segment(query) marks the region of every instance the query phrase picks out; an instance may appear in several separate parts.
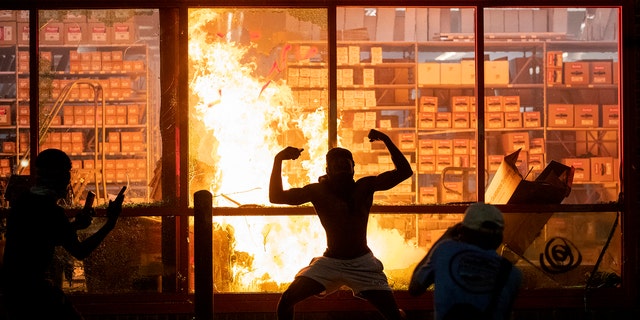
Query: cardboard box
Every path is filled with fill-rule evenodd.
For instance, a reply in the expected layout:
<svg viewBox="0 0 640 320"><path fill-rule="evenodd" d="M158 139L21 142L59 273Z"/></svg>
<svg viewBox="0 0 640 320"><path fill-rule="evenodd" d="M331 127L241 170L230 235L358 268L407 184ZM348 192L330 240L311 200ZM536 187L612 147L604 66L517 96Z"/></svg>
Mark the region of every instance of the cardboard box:
<svg viewBox="0 0 640 320"><path fill-rule="evenodd" d="M439 140L435 140L436 148L436 155L452 155L453 153L453 142L452 140L444 139L437 139Z"/></svg>
<svg viewBox="0 0 640 320"><path fill-rule="evenodd" d="M464 85L475 85L475 77L476 73L475 66L475 60L473 59L464 59L460 61L461 67L461 84Z"/></svg>
<svg viewBox="0 0 640 320"><path fill-rule="evenodd" d="M461 63L440 63L440 83L448 85L461 85Z"/></svg>
<svg viewBox="0 0 640 320"><path fill-rule="evenodd" d="M492 61L484 61L485 71L485 84L492 85L505 85L509 84L509 60L496 60Z"/></svg>
<svg viewBox="0 0 640 320"><path fill-rule="evenodd" d="M527 111L523 112L523 127L528 128L536 128L541 127L541 115L539 111Z"/></svg>
<svg viewBox="0 0 640 320"><path fill-rule="evenodd" d="M17 31L16 29L17 37L17 44L22 45L28 45L29 43L30 38L29 31L29 25L28 23L20 22L21 23L17 23Z"/></svg>
<svg viewBox="0 0 640 320"><path fill-rule="evenodd" d="M522 120L522 113L518 111L519 112L505 112L504 115L505 128L521 128L523 127Z"/></svg>
<svg viewBox="0 0 640 320"><path fill-rule="evenodd" d="M431 129L435 128L436 118L436 113L426 112L419 112L418 115L419 119L418 120L418 127L422 129Z"/></svg>
<svg viewBox="0 0 640 320"><path fill-rule="evenodd" d="M574 127L574 106L571 104L548 104L548 127Z"/></svg>
<svg viewBox="0 0 640 320"><path fill-rule="evenodd" d="M70 22L68 23L64 23L64 44L71 45L77 45L86 43L88 40L88 27L86 23Z"/></svg>
<svg viewBox="0 0 640 320"><path fill-rule="evenodd" d="M520 112L520 106L521 108L520 100L520 96L504 96L502 100L503 100L503 106L504 112Z"/></svg>
<svg viewBox="0 0 640 320"><path fill-rule="evenodd" d="M418 144L419 150L418 150L420 155L435 155L436 151L436 145L435 140L429 139L420 139Z"/></svg>
<svg viewBox="0 0 640 320"><path fill-rule="evenodd" d="M614 166L613 161L615 160L611 157L590 157L591 169L591 181L596 182L605 182L614 180Z"/></svg>
<svg viewBox="0 0 640 320"><path fill-rule="evenodd" d="M470 112L470 101L469 96L453 96L451 99L451 108L452 112Z"/></svg>
<svg viewBox="0 0 640 320"><path fill-rule="evenodd" d="M434 173L436 172L436 156L434 155L419 155L418 172L421 173L425 174Z"/></svg>
<svg viewBox="0 0 640 320"><path fill-rule="evenodd" d="M562 68L563 66L563 52L561 51L548 51L547 54L546 65L547 67L556 68Z"/></svg>
<svg viewBox="0 0 640 320"><path fill-rule="evenodd" d="M438 111L438 97L430 96L421 96L420 99L420 107L419 111L421 112L434 113Z"/></svg>
<svg viewBox="0 0 640 320"><path fill-rule="evenodd" d="M135 40L135 36L134 27L133 23L114 23L112 27L111 26L112 32L112 43L133 43Z"/></svg>
<svg viewBox="0 0 640 320"><path fill-rule="evenodd" d="M591 171L590 158L566 158L561 161L566 165L574 168L574 182L587 182L591 180Z"/></svg>
<svg viewBox="0 0 640 320"><path fill-rule="evenodd" d="M618 127L619 125L619 105L602 105L602 127Z"/></svg>
<svg viewBox="0 0 640 320"><path fill-rule="evenodd" d="M436 128L451 128L452 126L452 113L450 112L438 112L435 114L436 120Z"/></svg>
<svg viewBox="0 0 640 320"><path fill-rule="evenodd" d="M40 39L40 44L55 45L60 45L64 44L64 24L56 22L50 22L41 27L39 34Z"/></svg>
<svg viewBox="0 0 640 320"><path fill-rule="evenodd" d="M500 128L504 128L504 113L502 112L486 112L485 115L485 127L488 128L493 129Z"/></svg>
<svg viewBox="0 0 640 320"><path fill-rule="evenodd" d="M564 83L563 74L563 68L549 68L547 69L546 70L546 81L547 85L553 85L562 84Z"/></svg>
<svg viewBox="0 0 640 320"><path fill-rule="evenodd" d="M0 10L0 21L15 21L16 19L16 12L13 10Z"/></svg>
<svg viewBox="0 0 640 320"><path fill-rule="evenodd" d="M88 36L89 43L93 44L106 45L111 43L111 37L112 29L107 27L106 23L100 22L91 22L87 24Z"/></svg>
<svg viewBox="0 0 640 320"><path fill-rule="evenodd" d="M453 112L452 115L452 127L455 128L469 128L470 126L470 113L468 112Z"/></svg>
<svg viewBox="0 0 640 320"><path fill-rule="evenodd" d="M443 202L448 203L455 202L459 202L463 201L463 183L459 181L442 181L442 197Z"/></svg>
<svg viewBox="0 0 640 320"><path fill-rule="evenodd" d="M506 133L502 134L502 140L503 150L508 153L510 153L518 150L527 151L529 150L530 140L528 132L514 132L510 133Z"/></svg>
<svg viewBox="0 0 640 320"><path fill-rule="evenodd" d="M11 110L11 106L9 105L0 105L0 126L8 126L12 124Z"/></svg>
<svg viewBox="0 0 640 320"><path fill-rule="evenodd" d="M528 160L528 164L532 172L541 172L543 169L545 165L544 158L544 154L533 154L529 151Z"/></svg>
<svg viewBox="0 0 640 320"><path fill-rule="evenodd" d="M589 62L564 62L564 83L568 85L584 85L589 84L590 78L590 66Z"/></svg>
<svg viewBox="0 0 640 320"><path fill-rule="evenodd" d="M423 63L418 63L418 85L437 85L441 83L441 70L440 63L436 62L427 62Z"/></svg>
<svg viewBox="0 0 640 320"><path fill-rule="evenodd" d="M544 138L530 138L529 146L529 150L528 150L530 154L544 154L545 152L545 142Z"/></svg>
<svg viewBox="0 0 640 320"><path fill-rule="evenodd" d="M15 22L8 22L0 21L0 44L16 44L17 40L16 39L16 32L17 34L16 27L17 29L16 24Z"/></svg>
<svg viewBox="0 0 640 320"><path fill-rule="evenodd" d="M590 61L590 84L612 84L612 80L613 76L612 71L612 61Z"/></svg>
<svg viewBox="0 0 640 320"><path fill-rule="evenodd" d="M574 117L575 127L599 127L599 105L595 104L574 104Z"/></svg>
<svg viewBox="0 0 640 320"><path fill-rule="evenodd" d="M452 143L453 145L453 154L456 155L469 155L470 153L470 148L471 140L467 139L453 139Z"/></svg>
<svg viewBox="0 0 640 320"><path fill-rule="evenodd" d="M486 96L485 99L485 112L504 112L503 96Z"/></svg>
<svg viewBox="0 0 640 320"><path fill-rule="evenodd" d="M419 190L419 195L420 203L425 204L433 204L438 203L438 191L437 187L432 186L430 187L420 187Z"/></svg>
<svg viewBox="0 0 640 320"><path fill-rule="evenodd" d="M447 168L453 166L453 159L452 155L436 155L436 172L438 173L442 172Z"/></svg>
<svg viewBox="0 0 640 320"><path fill-rule="evenodd" d="M516 166L516 162L519 156L520 149L508 155L504 156L497 171L486 190L485 197L485 202L493 204L559 204L570 194L573 181L574 169L561 163L552 160L538 177L534 181L524 180L522 175Z"/></svg>

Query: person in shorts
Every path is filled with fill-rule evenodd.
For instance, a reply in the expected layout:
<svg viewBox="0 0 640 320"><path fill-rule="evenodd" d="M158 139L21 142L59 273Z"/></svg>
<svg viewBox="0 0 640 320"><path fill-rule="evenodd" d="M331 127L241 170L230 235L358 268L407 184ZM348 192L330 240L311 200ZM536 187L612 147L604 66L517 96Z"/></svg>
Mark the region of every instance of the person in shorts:
<svg viewBox="0 0 640 320"><path fill-rule="evenodd" d="M278 320L293 320L295 305L311 296L331 294L343 286L350 288L356 296L369 301L387 320L403 319L403 312L399 309L387 280L382 263L376 258L367 244L367 223L375 192L392 188L413 175L409 162L388 136L382 132L372 129L367 136L372 141L383 141L390 154L395 168L374 176L366 176L354 181L354 162L352 154L349 150L341 148L331 148L326 155L326 175L320 177L318 182L297 188L283 189L281 169L283 160L296 160L304 149L288 147L279 152L275 157L269 188L269 198L272 203L298 205L311 202L326 233L327 247L322 256L314 258L309 265L300 270L293 281L282 295L278 303L277 312Z"/></svg>

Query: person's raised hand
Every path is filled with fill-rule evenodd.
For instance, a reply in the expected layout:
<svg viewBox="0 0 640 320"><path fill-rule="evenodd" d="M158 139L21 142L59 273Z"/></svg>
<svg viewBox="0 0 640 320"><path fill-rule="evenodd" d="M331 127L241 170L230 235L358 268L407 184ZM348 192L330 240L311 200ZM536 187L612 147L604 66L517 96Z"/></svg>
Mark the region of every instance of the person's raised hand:
<svg viewBox="0 0 640 320"><path fill-rule="evenodd" d="M387 138L387 135L375 129L371 129L368 135L369 140L370 142L377 141L381 141L386 138Z"/></svg>
<svg viewBox="0 0 640 320"><path fill-rule="evenodd" d="M281 160L293 160L298 159L304 149L288 146L277 154L277 158Z"/></svg>

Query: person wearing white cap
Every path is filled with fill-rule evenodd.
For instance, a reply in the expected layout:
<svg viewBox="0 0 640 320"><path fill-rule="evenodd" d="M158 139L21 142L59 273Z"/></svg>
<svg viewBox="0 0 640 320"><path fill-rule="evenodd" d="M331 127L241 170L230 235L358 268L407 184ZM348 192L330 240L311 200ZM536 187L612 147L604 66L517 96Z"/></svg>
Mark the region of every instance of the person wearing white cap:
<svg viewBox="0 0 640 320"><path fill-rule="evenodd" d="M483 203L474 203L466 209L463 221L448 229L416 267L411 278L409 293L414 296L422 295L433 283L434 287L434 302L435 320L480 319L502 320L511 318L512 309L522 281L522 272L495 251L503 241L504 220L502 212L495 206Z"/></svg>

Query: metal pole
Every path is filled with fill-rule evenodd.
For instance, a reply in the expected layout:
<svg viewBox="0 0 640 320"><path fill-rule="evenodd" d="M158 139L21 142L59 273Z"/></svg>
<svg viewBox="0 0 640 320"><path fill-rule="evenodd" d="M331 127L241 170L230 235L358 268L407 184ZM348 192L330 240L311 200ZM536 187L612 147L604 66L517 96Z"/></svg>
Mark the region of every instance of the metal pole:
<svg viewBox="0 0 640 320"><path fill-rule="evenodd" d="M195 292L194 296L195 310L195 315L197 320L213 320L213 268L212 209L212 195L209 191L201 190L194 193L194 272Z"/></svg>

